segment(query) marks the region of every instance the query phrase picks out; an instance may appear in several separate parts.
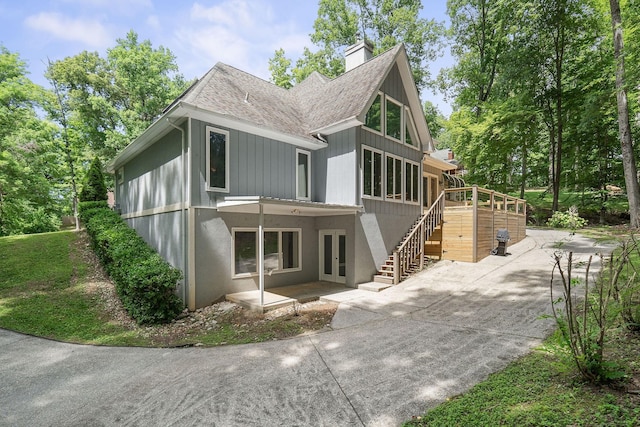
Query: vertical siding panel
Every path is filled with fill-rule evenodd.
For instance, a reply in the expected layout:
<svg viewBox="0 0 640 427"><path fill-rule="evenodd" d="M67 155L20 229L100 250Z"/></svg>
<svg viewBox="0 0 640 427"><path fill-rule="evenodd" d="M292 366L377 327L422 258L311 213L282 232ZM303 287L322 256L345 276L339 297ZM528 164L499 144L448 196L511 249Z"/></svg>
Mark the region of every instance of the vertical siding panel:
<svg viewBox="0 0 640 427"><path fill-rule="evenodd" d="M235 174L237 175L236 186L232 188L231 194L240 194L244 195L246 192L246 187L247 183L246 174L248 158L247 151L247 135L244 133L239 133L237 140L237 152L238 158L236 162L231 162L230 166L232 169L236 169Z"/></svg>
<svg viewBox="0 0 640 427"><path fill-rule="evenodd" d="M255 145L255 153L257 161L256 163L255 178L255 194L259 195L263 194L264 188L263 177L265 165L264 160L264 144L262 139L256 138Z"/></svg>
<svg viewBox="0 0 640 427"><path fill-rule="evenodd" d="M255 148L256 144L256 136L252 134L247 134L247 156L248 162L245 174L247 182L243 195L254 195L256 186L256 165L259 161L256 157L256 152Z"/></svg>
<svg viewBox="0 0 640 427"><path fill-rule="evenodd" d="M267 196L271 196L272 187L270 178L271 160L271 153L272 145L270 140L262 139L260 140L263 145L263 163L264 167L263 172L263 194Z"/></svg>

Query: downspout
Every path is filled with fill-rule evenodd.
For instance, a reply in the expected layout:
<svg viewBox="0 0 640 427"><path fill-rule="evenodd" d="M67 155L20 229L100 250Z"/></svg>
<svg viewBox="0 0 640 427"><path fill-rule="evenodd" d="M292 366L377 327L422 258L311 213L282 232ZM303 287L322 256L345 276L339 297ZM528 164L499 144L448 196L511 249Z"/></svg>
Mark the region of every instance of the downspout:
<svg viewBox="0 0 640 427"><path fill-rule="evenodd" d="M185 132L181 127L177 126L170 121L169 118L166 118L167 123L172 127L180 131L181 133L181 158L182 156L181 167L182 182L181 189L181 225L183 240L183 279L182 300L185 305L187 302L187 287L188 279L187 281L188 263L188 237L186 227L186 211L185 207L186 193L186 179L187 181L185 162Z"/></svg>
<svg viewBox="0 0 640 427"><path fill-rule="evenodd" d="M259 215L258 250L258 260L259 282L259 298L260 308L264 310L264 219L263 204L259 202Z"/></svg>

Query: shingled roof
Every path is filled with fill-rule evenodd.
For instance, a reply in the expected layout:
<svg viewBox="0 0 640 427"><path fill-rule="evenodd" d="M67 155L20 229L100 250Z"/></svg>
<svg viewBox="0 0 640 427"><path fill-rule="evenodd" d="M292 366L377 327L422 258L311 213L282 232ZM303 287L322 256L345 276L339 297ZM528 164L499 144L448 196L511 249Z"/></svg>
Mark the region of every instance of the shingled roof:
<svg viewBox="0 0 640 427"><path fill-rule="evenodd" d="M325 147L327 143L321 138L317 139L318 134L328 134L360 124L364 121L364 116L394 64L398 65L409 96L411 110L421 141L429 147L431 138L423 115L418 93L412 78L408 59L403 45L399 44L336 78L332 79L315 72L291 89L286 89L228 65L219 62L166 108L162 116L106 166L110 172L137 155L163 135L175 128L175 121L188 116L214 122L231 128L238 127L254 133L313 149Z"/></svg>
<svg viewBox="0 0 640 427"><path fill-rule="evenodd" d="M361 115L375 96L378 89L394 63L399 52L403 49L402 44L397 46L334 79L330 79L316 72L312 73L306 80L288 90L275 85L262 79L222 63L218 63L202 78L173 103L183 102L204 110L234 118L287 134L312 139L311 132Z"/></svg>

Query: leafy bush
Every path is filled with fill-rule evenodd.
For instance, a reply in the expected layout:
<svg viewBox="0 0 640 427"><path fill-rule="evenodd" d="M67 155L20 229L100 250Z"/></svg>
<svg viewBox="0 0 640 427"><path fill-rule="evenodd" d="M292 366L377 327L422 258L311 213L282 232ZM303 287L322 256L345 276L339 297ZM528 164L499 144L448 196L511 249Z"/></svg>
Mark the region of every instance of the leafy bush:
<svg viewBox="0 0 640 427"><path fill-rule="evenodd" d="M79 195L80 202L93 201L98 201L107 200L107 189L104 178L104 175L102 171L102 165L98 157L95 157L92 162L86 174L82 189Z"/></svg>
<svg viewBox="0 0 640 427"><path fill-rule="evenodd" d="M550 286L553 315L557 323L562 338L561 343L567 347L575 364L583 378L594 383L606 383L615 381L624 377L625 371L616 363L606 360L604 356L604 347L607 334L613 326L617 316L616 309L612 306L615 286L614 273L615 268L611 258L604 273L598 277L593 290L589 288L589 271L593 257L589 257L586 267L583 295L576 295L575 288L580 281L572 277L573 262L572 257L573 253L569 251L566 270L562 268L562 258L560 254L555 253L555 263L551 278ZM559 273L563 290L562 296L554 300L554 275L555 271ZM557 307L560 303L562 308Z"/></svg>
<svg viewBox="0 0 640 427"><path fill-rule="evenodd" d="M587 220L579 216L577 208L574 205L565 212L558 211L554 212L551 218L546 222L549 226L557 228L564 228L574 230L579 229L584 227L588 224Z"/></svg>
<svg viewBox="0 0 640 427"><path fill-rule="evenodd" d="M633 234L628 239L622 242L619 250L611 254L609 264L613 267L610 279L614 287L614 297L619 306L620 314L625 325L630 330L636 332L640 332L640 282L638 279L638 265L640 261L640 243Z"/></svg>
<svg viewBox="0 0 640 427"><path fill-rule="evenodd" d="M107 209L108 205L106 200L102 200L100 201L88 201L80 202L78 205L78 211L80 216L82 217L83 212L87 211L87 210L99 208L102 209Z"/></svg>
<svg viewBox="0 0 640 427"><path fill-rule="evenodd" d="M175 286L182 276L180 271L172 267L114 212L107 208L104 202L100 208L99 202L86 202L81 204L80 215L92 240L93 248L105 269L113 280L118 294L129 314L140 324L165 323L175 318L181 311L182 303L175 293Z"/></svg>
<svg viewBox="0 0 640 427"><path fill-rule="evenodd" d="M61 222L59 213L52 209L48 209L42 206L36 206L26 200L14 199L7 199L0 204L0 236L23 234L29 234L58 231L62 223Z"/></svg>

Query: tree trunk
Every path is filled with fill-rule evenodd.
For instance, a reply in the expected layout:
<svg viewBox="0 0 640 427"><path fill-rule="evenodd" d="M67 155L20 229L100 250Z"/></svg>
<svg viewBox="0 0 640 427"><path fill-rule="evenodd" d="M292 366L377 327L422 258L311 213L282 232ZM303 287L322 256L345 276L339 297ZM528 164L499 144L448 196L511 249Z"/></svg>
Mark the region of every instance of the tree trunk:
<svg viewBox="0 0 640 427"><path fill-rule="evenodd" d="M636 228L640 227L640 188L638 184L637 171L630 128L629 115L625 85L625 75L624 62L622 24L620 6L618 0L610 0L610 4L612 23L615 61L616 59L616 88L618 115L619 134L622 150L624 174L627 194L629 205L630 223L631 227Z"/></svg>

